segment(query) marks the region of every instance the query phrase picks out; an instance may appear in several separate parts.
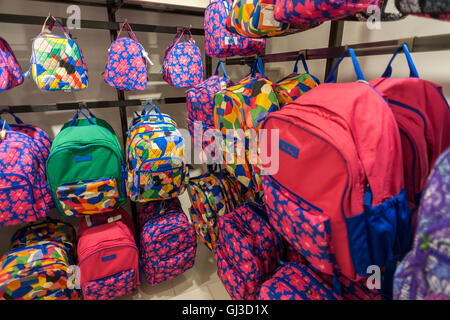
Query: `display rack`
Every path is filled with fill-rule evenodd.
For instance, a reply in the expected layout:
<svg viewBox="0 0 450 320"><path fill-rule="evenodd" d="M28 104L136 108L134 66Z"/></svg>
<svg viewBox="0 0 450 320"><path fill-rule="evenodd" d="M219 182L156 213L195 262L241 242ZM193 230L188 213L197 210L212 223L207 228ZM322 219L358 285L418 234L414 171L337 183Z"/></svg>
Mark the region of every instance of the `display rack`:
<svg viewBox="0 0 450 320"><path fill-rule="evenodd" d="M110 0L103 2L86 1L64 0L43 0L41 2L73 4L83 6L92 6L104 8L107 10L108 21L86 20L80 20L80 28L109 30L111 43L116 39L121 23L116 20L116 14L119 9L127 9L143 11L152 11L162 13L178 14L196 16L203 16L203 11L165 8L154 8L131 4L127 4L122 1ZM8 109L15 113L40 112L68 110L78 109L83 103L89 108L104 108L119 107L122 136L124 140L128 129L127 112L126 108L132 106L138 106L144 104L146 100L133 99L129 100L125 99L124 91L117 89L117 100L111 101L100 101L86 102L82 101L67 103L63 103L40 105L15 105L0 106L3 109ZM43 26L42 25L47 17L13 14L8 14L0 13L0 22ZM180 28L186 26L166 26L143 24L129 23L134 32L140 32L166 33L175 35ZM152 99L153 102L164 104L186 103L186 97L171 97L173 98ZM205 56L205 72L207 76L212 75L212 69L211 58ZM130 201L133 220L137 227L137 215L136 204ZM190 28L192 35L204 36L204 30L197 28ZM67 19L61 18L61 22L65 25ZM123 146L125 149L125 142Z"/></svg>

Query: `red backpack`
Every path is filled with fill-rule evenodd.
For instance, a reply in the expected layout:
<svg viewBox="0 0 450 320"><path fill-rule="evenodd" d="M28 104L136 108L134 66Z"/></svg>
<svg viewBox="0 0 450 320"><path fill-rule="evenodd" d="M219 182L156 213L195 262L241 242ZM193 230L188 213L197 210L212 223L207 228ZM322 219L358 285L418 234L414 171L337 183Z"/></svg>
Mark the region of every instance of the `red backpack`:
<svg viewBox="0 0 450 320"><path fill-rule="evenodd" d="M276 174L262 176L265 197L270 223L309 262L311 267L319 272L334 275L342 274L353 281L367 277L367 266L391 267L395 255L409 251L411 238L410 213L404 187L401 142L396 121L387 103L379 93L365 81L353 50L349 51L358 78L358 82L344 83L324 83L306 93L292 103L268 115L261 127L267 131L268 139L261 139L263 171L271 165L264 156L264 150L270 155L279 144L279 170ZM274 138L273 129L278 129L279 137ZM334 68L341 62L347 53L345 51Z"/></svg>
<svg viewBox="0 0 450 320"><path fill-rule="evenodd" d="M442 87L427 80L420 79L406 44L402 44L394 54L381 78L369 82L382 94L389 104L398 124L402 143L404 174L407 193L412 212L416 212L427 178L438 156L450 146L450 108L442 92ZM402 49L405 54L410 70L410 78L391 78L392 69L391 65L395 57Z"/></svg>

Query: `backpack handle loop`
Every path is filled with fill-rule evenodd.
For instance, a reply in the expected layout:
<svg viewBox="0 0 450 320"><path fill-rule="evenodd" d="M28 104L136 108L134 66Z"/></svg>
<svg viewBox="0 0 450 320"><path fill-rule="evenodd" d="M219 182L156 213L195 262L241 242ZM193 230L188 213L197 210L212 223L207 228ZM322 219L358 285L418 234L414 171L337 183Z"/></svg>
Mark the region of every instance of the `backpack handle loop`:
<svg viewBox="0 0 450 320"><path fill-rule="evenodd" d="M305 55L302 53L300 53L295 63L293 72L296 74L298 73L298 62L301 60L303 66L305 71L305 73L309 74L309 70L306 62Z"/></svg>
<svg viewBox="0 0 450 320"><path fill-rule="evenodd" d="M7 113L8 113L13 117L17 124L23 124L23 121L14 114L11 110L7 109L2 109L1 111L0 109L0 114Z"/></svg>
<svg viewBox="0 0 450 320"><path fill-rule="evenodd" d="M412 78L418 78L419 76L417 70L413 61L407 45L407 44L403 43L394 53L388 64L388 65L385 70L381 77L386 78L387 78L391 77L392 73L392 67L391 65L393 61L397 55L402 49L404 53L410 70L410 74L409 77Z"/></svg>
<svg viewBox="0 0 450 320"><path fill-rule="evenodd" d="M118 39L124 27L126 27L129 37L133 40L137 42L139 42L138 41L133 31L132 30L131 26L128 23L126 19L122 24L122 25L117 35L116 39Z"/></svg>
<svg viewBox="0 0 450 320"><path fill-rule="evenodd" d="M253 61L253 63L251 67L251 76L253 79L256 75L256 71L257 72L264 78L265 78L265 74L263 65L262 60L259 56Z"/></svg>
<svg viewBox="0 0 450 320"><path fill-rule="evenodd" d="M95 125L95 124L90 117L89 117L80 109L78 109L77 112L74 117L69 124L69 127L74 126L75 122L78 118L80 113L89 121L90 125Z"/></svg>
<svg viewBox="0 0 450 320"><path fill-rule="evenodd" d="M56 18L51 15L49 15L44 22L43 26L42 27L41 34L43 34L45 30L45 28L49 19L52 19L52 22L50 26L54 26L53 25L55 22L59 27L63 33L66 37L71 39L71 36L59 22Z"/></svg>
<svg viewBox="0 0 450 320"><path fill-rule="evenodd" d="M156 116L158 116L161 121L164 121L163 115L162 114L157 106L150 100L145 104L143 111L144 112L146 112L142 114L145 115L144 120L144 121L148 121L152 111L154 111ZM146 110L146 106L148 105L151 104L151 108L148 110Z"/></svg>
<svg viewBox="0 0 450 320"><path fill-rule="evenodd" d="M221 61L219 61L216 68L214 75L218 76L217 75L219 74L219 68L220 66L223 72L224 77L227 78L228 78L228 76L225 69L224 63Z"/></svg>
<svg viewBox="0 0 450 320"><path fill-rule="evenodd" d="M342 54L339 59L333 67L326 79L324 83L334 83L335 81L335 72L337 68L342 61L347 55L348 53L350 57L351 57L355 72L357 76L357 80L360 81L365 81L364 76L362 72L354 51L355 50L351 48L347 48Z"/></svg>

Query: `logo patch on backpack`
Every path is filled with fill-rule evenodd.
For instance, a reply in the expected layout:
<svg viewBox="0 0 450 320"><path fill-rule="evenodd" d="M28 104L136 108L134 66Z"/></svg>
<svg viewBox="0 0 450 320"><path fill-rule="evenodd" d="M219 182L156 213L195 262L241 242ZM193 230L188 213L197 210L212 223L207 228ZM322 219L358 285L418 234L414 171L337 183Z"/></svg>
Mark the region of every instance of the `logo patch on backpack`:
<svg viewBox="0 0 450 320"><path fill-rule="evenodd" d="M296 159L298 159L299 148L298 148L291 144L281 139L280 138L279 145L280 150L287 154Z"/></svg>

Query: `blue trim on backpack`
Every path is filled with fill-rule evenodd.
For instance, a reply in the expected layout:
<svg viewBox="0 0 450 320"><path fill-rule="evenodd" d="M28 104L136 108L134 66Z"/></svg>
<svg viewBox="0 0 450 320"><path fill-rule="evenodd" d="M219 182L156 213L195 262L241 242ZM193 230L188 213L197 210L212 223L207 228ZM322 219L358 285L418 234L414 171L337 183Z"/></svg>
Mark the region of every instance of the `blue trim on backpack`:
<svg viewBox="0 0 450 320"><path fill-rule="evenodd" d="M335 72L337 68L347 54L351 57L355 72L357 76L357 80L360 81L366 81L362 72L354 51L352 48L348 48L348 50L345 50L340 57L333 67L326 79L324 83L334 83L335 81Z"/></svg>

